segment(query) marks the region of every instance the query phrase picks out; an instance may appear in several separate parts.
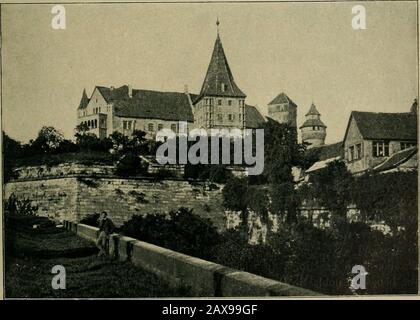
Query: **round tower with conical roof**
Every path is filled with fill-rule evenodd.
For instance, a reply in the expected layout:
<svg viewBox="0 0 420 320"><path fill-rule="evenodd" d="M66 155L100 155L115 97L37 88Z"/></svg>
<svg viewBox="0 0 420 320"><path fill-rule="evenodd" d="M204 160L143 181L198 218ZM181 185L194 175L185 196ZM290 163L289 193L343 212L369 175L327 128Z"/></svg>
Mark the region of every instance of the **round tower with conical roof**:
<svg viewBox="0 0 420 320"><path fill-rule="evenodd" d="M327 128L320 118L321 114L318 111L314 103L312 103L310 108L307 114L305 115L306 119L304 123L300 127L302 138L302 142L310 143L309 148L323 145L325 144L326 132L326 128Z"/></svg>

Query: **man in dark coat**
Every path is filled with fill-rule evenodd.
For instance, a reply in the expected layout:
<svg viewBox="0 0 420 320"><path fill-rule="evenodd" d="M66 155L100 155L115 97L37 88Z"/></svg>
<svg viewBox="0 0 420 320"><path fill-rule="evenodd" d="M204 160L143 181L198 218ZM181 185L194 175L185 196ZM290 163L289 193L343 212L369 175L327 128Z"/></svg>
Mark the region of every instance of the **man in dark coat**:
<svg viewBox="0 0 420 320"><path fill-rule="evenodd" d="M103 211L100 216L98 220L99 229L99 233L96 244L100 251L98 254L98 257L106 256L108 255L109 241L110 236L114 230L115 228L114 224L113 224L112 220L107 217L107 212Z"/></svg>

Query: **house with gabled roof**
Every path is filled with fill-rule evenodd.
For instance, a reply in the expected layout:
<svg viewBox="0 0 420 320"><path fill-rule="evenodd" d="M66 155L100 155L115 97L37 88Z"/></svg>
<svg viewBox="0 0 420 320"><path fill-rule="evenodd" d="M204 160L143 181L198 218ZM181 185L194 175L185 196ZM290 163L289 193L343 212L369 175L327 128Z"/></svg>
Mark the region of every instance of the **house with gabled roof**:
<svg viewBox="0 0 420 320"><path fill-rule="evenodd" d="M417 157L417 152L400 152L406 149L413 148L417 148L417 115L412 106L412 111L405 113L382 113L353 111L350 116L343 142L344 154L345 159L348 169L353 173L361 173L370 170L382 171L390 166L404 163L414 156ZM413 104L417 105L417 100ZM388 165L385 165L387 161Z"/></svg>

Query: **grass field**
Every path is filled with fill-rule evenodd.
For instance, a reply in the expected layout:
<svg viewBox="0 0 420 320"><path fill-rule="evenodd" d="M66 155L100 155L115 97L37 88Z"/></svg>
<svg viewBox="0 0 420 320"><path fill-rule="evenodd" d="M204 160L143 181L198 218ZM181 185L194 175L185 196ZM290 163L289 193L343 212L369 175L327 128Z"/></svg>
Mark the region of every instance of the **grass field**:
<svg viewBox="0 0 420 320"><path fill-rule="evenodd" d="M6 241L12 241L8 245L6 260L6 298L100 298L123 297L173 297L190 295L186 289L173 289L154 275L144 271L127 262L112 261L108 259L100 259L96 257L97 249L93 244L53 225L47 225L36 229L22 228L15 230L13 236L9 236ZM61 265L65 267L66 273L66 289L53 289L51 283L54 275L51 271L54 265Z"/></svg>

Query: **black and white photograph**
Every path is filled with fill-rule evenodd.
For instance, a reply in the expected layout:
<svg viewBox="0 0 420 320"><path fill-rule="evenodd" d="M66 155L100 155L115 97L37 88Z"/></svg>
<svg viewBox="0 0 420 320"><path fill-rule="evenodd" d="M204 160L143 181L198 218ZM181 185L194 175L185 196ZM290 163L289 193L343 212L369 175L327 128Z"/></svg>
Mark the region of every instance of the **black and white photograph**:
<svg viewBox="0 0 420 320"><path fill-rule="evenodd" d="M1 31L2 258L3 299L169 299L161 314L196 317L207 310L171 306L170 299L206 298L292 299L417 297L419 292L418 216L418 108L419 86L418 1L221 2L83 2L47 3L2 3L0 9ZM230 314L251 314L256 310L232 304L210 312Z"/></svg>

